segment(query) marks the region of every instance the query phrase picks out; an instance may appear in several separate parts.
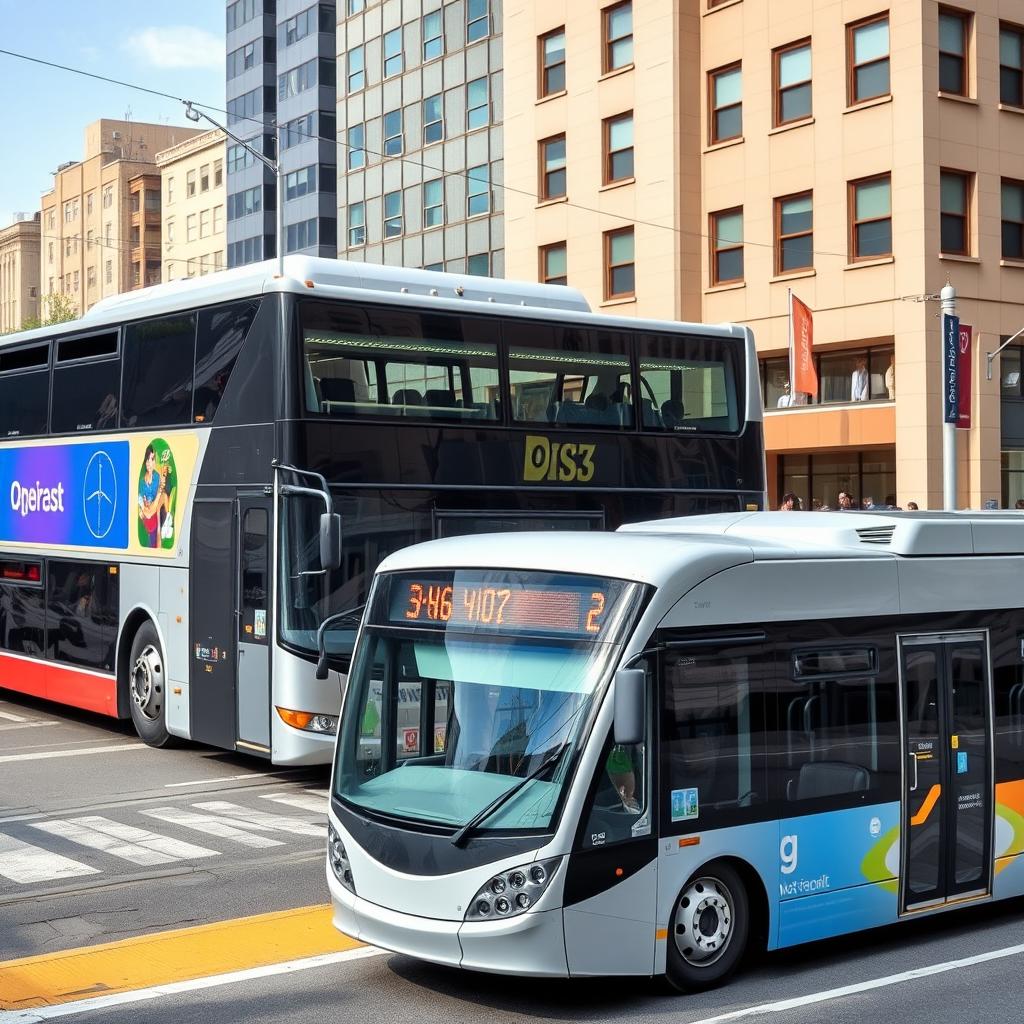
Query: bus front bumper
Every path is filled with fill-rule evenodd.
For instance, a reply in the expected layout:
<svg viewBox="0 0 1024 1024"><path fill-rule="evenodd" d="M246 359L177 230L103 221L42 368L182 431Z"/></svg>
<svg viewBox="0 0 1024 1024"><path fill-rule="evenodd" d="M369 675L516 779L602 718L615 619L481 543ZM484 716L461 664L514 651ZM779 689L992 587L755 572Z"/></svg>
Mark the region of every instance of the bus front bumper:
<svg viewBox="0 0 1024 1024"><path fill-rule="evenodd" d="M562 910L534 911L500 921L476 922L447 921L414 916L373 904L356 896L331 878L328 870L333 902L333 923L338 930L365 943L432 962L484 972L537 977L568 977Z"/></svg>

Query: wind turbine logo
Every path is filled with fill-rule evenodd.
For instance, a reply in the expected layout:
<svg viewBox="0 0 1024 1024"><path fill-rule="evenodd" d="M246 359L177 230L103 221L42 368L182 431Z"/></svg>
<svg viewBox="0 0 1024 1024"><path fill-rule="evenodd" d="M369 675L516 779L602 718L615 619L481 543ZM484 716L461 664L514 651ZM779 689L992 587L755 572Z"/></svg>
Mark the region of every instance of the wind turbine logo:
<svg viewBox="0 0 1024 1024"><path fill-rule="evenodd" d="M98 540L107 536L113 526L117 507L117 485L115 469L111 459L105 451L99 450L93 454L86 467L83 491L83 508L86 525L93 537Z"/></svg>

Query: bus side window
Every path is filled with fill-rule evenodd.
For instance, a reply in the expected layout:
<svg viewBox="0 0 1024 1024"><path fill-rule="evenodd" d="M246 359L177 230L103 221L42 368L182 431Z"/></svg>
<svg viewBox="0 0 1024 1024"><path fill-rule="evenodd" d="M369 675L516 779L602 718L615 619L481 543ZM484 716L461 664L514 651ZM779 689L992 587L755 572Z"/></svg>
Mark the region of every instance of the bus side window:
<svg viewBox="0 0 1024 1024"><path fill-rule="evenodd" d="M1024 631L1010 635L1000 643L993 642L993 710L995 722L994 748L997 783L1024 778L1024 658L1021 654L1024 649Z"/></svg>

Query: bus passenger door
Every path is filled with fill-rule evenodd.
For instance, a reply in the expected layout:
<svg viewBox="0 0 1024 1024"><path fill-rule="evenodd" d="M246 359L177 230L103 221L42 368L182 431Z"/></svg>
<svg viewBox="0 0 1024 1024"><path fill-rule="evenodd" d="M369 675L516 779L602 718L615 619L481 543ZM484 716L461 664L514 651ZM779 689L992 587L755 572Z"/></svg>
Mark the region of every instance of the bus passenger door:
<svg viewBox="0 0 1024 1024"><path fill-rule="evenodd" d="M976 632L900 638L900 650L905 753L902 835L901 912L935 907L951 901L986 896L991 892L993 812L991 693L987 633Z"/></svg>
<svg viewBox="0 0 1024 1024"><path fill-rule="evenodd" d="M242 495L238 501L237 605L236 612L237 646L237 710L238 746L259 753L270 753L270 713L271 707L269 641L269 576L271 505L266 497Z"/></svg>
<svg viewBox="0 0 1024 1024"><path fill-rule="evenodd" d="M565 942L569 975L650 975L653 971L657 906L658 845L652 825L653 805L653 752L651 722L651 690L648 678L648 735L643 744L615 745L611 730L604 744L584 810L575 849L569 859L564 892Z"/></svg>

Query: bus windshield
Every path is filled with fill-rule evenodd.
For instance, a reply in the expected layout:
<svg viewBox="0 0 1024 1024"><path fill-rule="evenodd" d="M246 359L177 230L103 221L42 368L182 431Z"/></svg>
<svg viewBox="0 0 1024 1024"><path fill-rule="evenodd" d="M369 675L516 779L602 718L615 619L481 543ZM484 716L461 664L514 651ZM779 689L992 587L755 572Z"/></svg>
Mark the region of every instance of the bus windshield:
<svg viewBox="0 0 1024 1024"><path fill-rule="evenodd" d="M529 831L549 828L628 628L637 605L640 586L621 581L541 573L457 571L422 575L395 574L382 577L375 587L365 631L356 654L343 711L335 777L335 796L360 810L435 826L459 828L534 772L539 774L477 824L481 831Z"/></svg>

